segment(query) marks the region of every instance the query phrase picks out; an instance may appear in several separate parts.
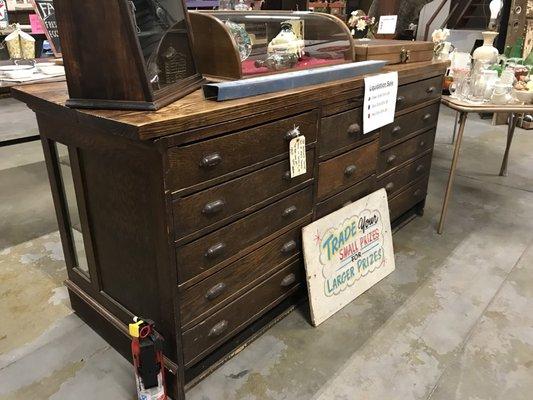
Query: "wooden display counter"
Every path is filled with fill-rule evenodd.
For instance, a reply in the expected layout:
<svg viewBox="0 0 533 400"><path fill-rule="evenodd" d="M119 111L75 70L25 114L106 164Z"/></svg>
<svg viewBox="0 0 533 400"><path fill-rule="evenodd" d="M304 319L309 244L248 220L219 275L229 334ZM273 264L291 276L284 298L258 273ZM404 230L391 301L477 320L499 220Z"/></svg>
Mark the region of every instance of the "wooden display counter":
<svg viewBox="0 0 533 400"><path fill-rule="evenodd" d="M381 187L388 189L392 219L398 224L424 209L445 63L424 62L386 67L400 72L396 122L368 135L362 135L363 79L358 78L221 103L204 100L199 90L156 112L75 110L63 106L68 97L65 83L31 85L14 89L14 96L28 104L37 114L68 270L67 284L74 310L127 358L131 359L126 326L135 314L156 320L158 330L166 340L165 355L172 398L183 399L186 389L288 312L306 294L301 245L301 227ZM307 142L307 174L291 179L288 170L288 132L297 125Z"/></svg>

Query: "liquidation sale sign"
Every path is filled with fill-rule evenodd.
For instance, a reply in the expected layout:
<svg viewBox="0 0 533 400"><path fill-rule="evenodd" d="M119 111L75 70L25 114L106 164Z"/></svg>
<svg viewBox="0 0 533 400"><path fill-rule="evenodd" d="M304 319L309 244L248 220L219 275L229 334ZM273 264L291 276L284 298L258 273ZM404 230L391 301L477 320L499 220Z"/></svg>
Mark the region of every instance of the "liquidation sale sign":
<svg viewBox="0 0 533 400"><path fill-rule="evenodd" d="M312 320L313 325L317 326L395 270L395 263L386 190L381 189L303 228L303 244Z"/></svg>

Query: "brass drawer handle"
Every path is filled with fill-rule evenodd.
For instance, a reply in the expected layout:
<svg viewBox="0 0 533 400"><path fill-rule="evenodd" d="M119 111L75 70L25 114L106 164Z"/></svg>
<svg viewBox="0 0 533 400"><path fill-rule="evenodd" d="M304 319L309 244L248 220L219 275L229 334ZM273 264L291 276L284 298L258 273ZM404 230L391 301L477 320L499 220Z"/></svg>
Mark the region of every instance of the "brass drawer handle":
<svg viewBox="0 0 533 400"><path fill-rule="evenodd" d="M286 218L290 217L295 214L296 214L297 210L297 207L293 205L285 209L282 214L282 217Z"/></svg>
<svg viewBox="0 0 533 400"><path fill-rule="evenodd" d="M357 166L355 165L350 165L345 168L344 173L348 177L353 175L357 170Z"/></svg>
<svg viewBox="0 0 533 400"><path fill-rule="evenodd" d="M228 321L224 320L223 320L214 325L211 329L208 335L210 337L217 337L219 336L225 332L228 326Z"/></svg>
<svg viewBox="0 0 533 400"><path fill-rule="evenodd" d="M396 160L397 156L393 154L389 156L386 161L388 163L386 164L391 164Z"/></svg>
<svg viewBox="0 0 533 400"><path fill-rule="evenodd" d="M385 187L386 191L388 192L392 191L392 190L394 187L395 186L393 182L389 182Z"/></svg>
<svg viewBox="0 0 533 400"><path fill-rule="evenodd" d="M360 125L358 123L354 123L350 125L349 124L348 131L347 129L348 134L353 135L359 134L361 131Z"/></svg>
<svg viewBox="0 0 533 400"><path fill-rule="evenodd" d="M200 163L200 166L204 168L211 168L221 163L222 161L222 156L218 153L214 153L203 157Z"/></svg>
<svg viewBox="0 0 533 400"><path fill-rule="evenodd" d="M396 126L392 129L392 134L396 134L400 132L402 129L402 127L398 125Z"/></svg>
<svg viewBox="0 0 533 400"><path fill-rule="evenodd" d="M436 90L437 89L433 86L431 86L427 88L426 91L429 94L431 94L435 92Z"/></svg>
<svg viewBox="0 0 533 400"><path fill-rule="evenodd" d="M418 197L421 193L422 195L422 189L417 189L413 194L414 197Z"/></svg>
<svg viewBox="0 0 533 400"><path fill-rule="evenodd" d="M416 171L418 173L424 170L425 168L423 164L421 164L417 166Z"/></svg>
<svg viewBox="0 0 533 400"><path fill-rule="evenodd" d="M215 285L206 292L205 297L208 300L213 300L222 294L226 289L226 284L222 282L219 283Z"/></svg>
<svg viewBox="0 0 533 400"><path fill-rule="evenodd" d="M296 277L294 273L292 273L288 275L281 281L281 286L283 287L287 287L295 283L296 279Z"/></svg>
<svg viewBox="0 0 533 400"><path fill-rule="evenodd" d="M219 212L225 207L225 203L224 200L220 199L209 203L205 205L203 209L202 208L202 213L206 215L210 215L215 214Z"/></svg>
<svg viewBox="0 0 533 400"><path fill-rule="evenodd" d="M397 103L401 103L405 101L405 96L401 95L399 96L398 96L396 101Z"/></svg>
<svg viewBox="0 0 533 400"><path fill-rule="evenodd" d="M431 115L432 114L428 113L423 116L423 120L424 122L428 121L431 117Z"/></svg>
<svg viewBox="0 0 533 400"><path fill-rule="evenodd" d="M219 256L225 251L226 247L225 243L221 242L210 247L205 253L205 257L211 259L215 258Z"/></svg>
<svg viewBox="0 0 533 400"><path fill-rule="evenodd" d="M297 244L296 241L292 240L290 240L282 246L281 251L284 254L288 254L293 252L297 248Z"/></svg>

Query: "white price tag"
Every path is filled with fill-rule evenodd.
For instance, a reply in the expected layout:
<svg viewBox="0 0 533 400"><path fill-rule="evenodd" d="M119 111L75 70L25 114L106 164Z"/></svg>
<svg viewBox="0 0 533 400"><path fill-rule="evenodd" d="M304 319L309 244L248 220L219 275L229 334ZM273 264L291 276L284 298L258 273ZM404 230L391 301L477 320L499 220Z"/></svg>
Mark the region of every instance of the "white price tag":
<svg viewBox="0 0 533 400"><path fill-rule="evenodd" d="M393 122L395 113L398 85L398 72L387 73L371 76L365 78L365 92L363 116L363 133L366 134L377 129Z"/></svg>
<svg viewBox="0 0 533 400"><path fill-rule="evenodd" d="M298 128L295 128L294 131L298 131L298 136L294 137L290 142L289 148L290 166L290 174L291 178L297 177L306 173L306 141L305 137L299 134Z"/></svg>
<svg viewBox="0 0 533 400"><path fill-rule="evenodd" d="M381 16L379 21L378 28L378 34L394 34L396 31L397 19L397 15L383 15L385 16Z"/></svg>

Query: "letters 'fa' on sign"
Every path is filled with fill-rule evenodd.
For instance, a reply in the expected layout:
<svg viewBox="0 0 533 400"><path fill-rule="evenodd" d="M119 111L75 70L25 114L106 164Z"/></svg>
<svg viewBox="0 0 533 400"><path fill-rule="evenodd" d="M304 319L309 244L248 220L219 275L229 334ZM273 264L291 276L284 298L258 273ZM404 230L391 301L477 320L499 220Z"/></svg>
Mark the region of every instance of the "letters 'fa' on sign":
<svg viewBox="0 0 533 400"><path fill-rule="evenodd" d="M313 325L317 326L395 270L395 264L387 196L385 189L381 189L303 228L303 244L312 320Z"/></svg>

